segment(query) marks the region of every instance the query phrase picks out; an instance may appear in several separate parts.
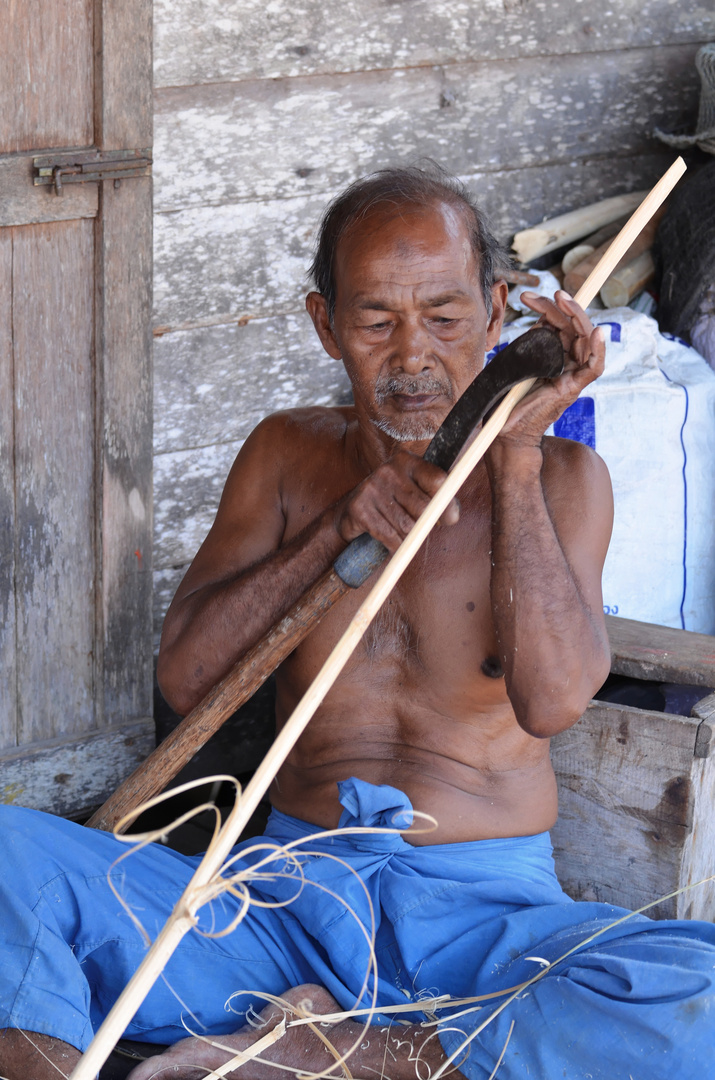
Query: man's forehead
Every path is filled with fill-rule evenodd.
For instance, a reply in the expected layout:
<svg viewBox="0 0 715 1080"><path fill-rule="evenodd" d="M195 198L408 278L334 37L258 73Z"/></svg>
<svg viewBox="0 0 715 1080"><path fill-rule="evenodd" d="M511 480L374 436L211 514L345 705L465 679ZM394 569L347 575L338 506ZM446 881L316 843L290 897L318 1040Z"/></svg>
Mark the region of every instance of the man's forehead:
<svg viewBox="0 0 715 1080"><path fill-rule="evenodd" d="M338 242L334 267L336 286L345 275L351 278L376 276L399 285L403 270L412 278L416 273L418 280L423 266L427 277L425 287L429 290L429 279L437 276L445 280L435 287L441 293L449 291L458 292L463 286L460 280L465 275L470 278L477 275L477 267L467 217L460 209L446 202L434 202L423 205L377 206L345 232Z"/></svg>

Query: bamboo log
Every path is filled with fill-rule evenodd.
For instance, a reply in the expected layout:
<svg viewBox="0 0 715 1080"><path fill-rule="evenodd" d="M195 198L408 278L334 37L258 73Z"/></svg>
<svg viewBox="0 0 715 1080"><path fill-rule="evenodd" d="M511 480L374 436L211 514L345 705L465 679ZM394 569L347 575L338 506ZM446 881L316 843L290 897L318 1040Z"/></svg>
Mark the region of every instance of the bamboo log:
<svg viewBox="0 0 715 1080"><path fill-rule="evenodd" d="M527 263L590 234L632 211L641 201L646 193L641 191L607 199L595 204L572 211L515 234L512 246L521 263Z"/></svg>
<svg viewBox="0 0 715 1080"><path fill-rule="evenodd" d="M199 889L218 872L276 774L345 665L375 615L416 554L424 540L499 433L516 405L530 390L535 380L529 379L509 391L477 436L455 463L444 482L390 560L303 698L283 728L184 891L167 923L101 1026L92 1043L71 1074L70 1080L93 1080L184 935L193 924L195 912L201 904ZM687 168L679 157L637 209L575 298L584 308L591 301L639 232Z"/></svg>
<svg viewBox="0 0 715 1080"><path fill-rule="evenodd" d="M654 279L656 267L651 249L649 249L628 262L619 264L616 270L604 284L600 291L601 300L607 308L625 306Z"/></svg>
<svg viewBox="0 0 715 1080"><path fill-rule="evenodd" d="M579 263L592 254L595 250L614 238L628 219L626 215L590 235L574 247L569 249L564 256L561 263L561 267L565 275L575 268Z"/></svg>
<svg viewBox="0 0 715 1080"><path fill-rule="evenodd" d="M614 269L614 273L652 247L663 208L661 207L636 238L633 243ZM564 288L573 295L575 294L610 246L610 242L604 243L566 275L564 279Z"/></svg>

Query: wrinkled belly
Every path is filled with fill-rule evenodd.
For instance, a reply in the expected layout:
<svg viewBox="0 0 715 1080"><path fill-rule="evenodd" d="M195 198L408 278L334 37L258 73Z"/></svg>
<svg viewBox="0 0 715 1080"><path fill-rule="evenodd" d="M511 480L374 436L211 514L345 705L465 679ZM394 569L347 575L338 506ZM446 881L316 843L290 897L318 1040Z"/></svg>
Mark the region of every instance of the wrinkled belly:
<svg viewBox="0 0 715 1080"><path fill-rule="evenodd" d="M416 844L458 842L489 838L530 835L550 829L557 816L556 784L548 753L548 742L525 735L514 721L479 725L434 714L430 720L374 715L367 721L325 708L312 722L280 771L271 790L271 801L278 810L328 829L337 826L340 815L336 782L353 776L374 784L387 784L405 793L416 810L435 819L436 825L417 825L408 838Z"/></svg>

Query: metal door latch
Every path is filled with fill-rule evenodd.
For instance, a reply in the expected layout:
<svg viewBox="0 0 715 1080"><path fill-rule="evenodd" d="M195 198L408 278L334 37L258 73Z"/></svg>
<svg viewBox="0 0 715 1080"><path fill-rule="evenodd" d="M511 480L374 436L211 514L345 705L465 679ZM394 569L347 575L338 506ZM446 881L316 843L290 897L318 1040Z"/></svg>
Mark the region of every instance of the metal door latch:
<svg viewBox="0 0 715 1080"><path fill-rule="evenodd" d="M33 163L36 172L33 181L35 186L52 185L57 195L62 195L63 184L93 182L113 179L118 187L121 180L150 175L152 162L151 148L137 150L89 151L66 152L35 157Z"/></svg>

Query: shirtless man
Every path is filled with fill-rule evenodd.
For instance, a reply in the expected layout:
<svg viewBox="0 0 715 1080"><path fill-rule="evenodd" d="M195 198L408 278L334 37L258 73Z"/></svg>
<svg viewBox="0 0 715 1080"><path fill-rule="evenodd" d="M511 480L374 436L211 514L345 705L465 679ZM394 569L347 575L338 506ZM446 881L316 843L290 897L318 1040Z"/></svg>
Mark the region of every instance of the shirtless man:
<svg viewBox="0 0 715 1080"><path fill-rule="evenodd" d="M550 828L556 819L556 791L547 738L576 722L611 668L599 583L613 519L610 481L603 461L580 443L543 437L545 430L603 369L605 349L601 333L563 292L554 303L534 297L530 306L560 331L571 362L562 378L542 386L516 411L455 504L399 584L281 772L270 794L274 808L330 829L339 823L336 781L354 775L376 784L392 784L407 794L415 808L435 815L439 829L414 843L448 843L535 833ZM249 437L231 470L213 527L182 583L166 618L157 674L166 698L182 715L190 710L239 657L323 574L350 540L367 531L393 552L445 477L439 468L420 460L428 442L499 339L507 293L503 279L484 287L469 235L469 217L459 205L435 202L420 206L379 206L340 237L334 257L335 301L311 291L306 304L326 352L346 367L355 394L352 407L295 409L267 417ZM343 599L277 671L277 723L282 725L303 695L365 595L363 587Z"/></svg>
<svg viewBox="0 0 715 1080"><path fill-rule="evenodd" d="M398 841L373 841L383 883L371 899L380 919L377 944L383 1008L425 993L478 994L488 973L487 992L513 986L536 974L529 948L552 961L573 944L574 927L607 925L615 909L568 902L542 858L557 811L555 778L549 760L549 737L574 724L610 670L599 581L611 529L612 505L608 473L597 455L578 443L544 437L545 430L603 369L605 345L582 310L562 291L553 302L533 296L528 305L559 332L568 361L564 375L537 388L518 408L397 587L275 780L269 796L282 828L313 831L349 824L391 824L390 798L435 817L436 830L408 829ZM180 713L186 713L246 650L319 578L352 539L367 531L394 551L445 476L421 458L428 442L500 337L507 289L491 272L495 244L458 187L415 171L379 174L345 193L326 215L307 306L325 350L346 368L355 394L353 407L295 409L266 418L248 438L231 470L214 525L179 589L165 622L158 673L165 696ZM663 970L673 968L652 925L641 919L630 936L651 939L649 984L624 971L623 940L643 969L643 955L623 935L594 961L600 984L579 973L577 999L587 983L599 1007L624 997L639 1036L593 1065L593 1035L581 1003L573 1014L565 977L544 979L521 1008L502 1076L586 1076L647 1080L676 1074L652 1066L667 1024L661 1015ZM391 1080L426 1080L458 1045L448 1033L412 1025L395 1034L381 1013L364 1044L355 1020L324 1029L340 1053L359 1041L348 1067L355 1077L388 1074ZM309 969L291 954L290 972L307 986L274 985L291 1004L307 999L316 1014L347 1008L361 995L340 967L352 949L345 918L329 938L319 937L330 916L296 913L323 950ZM362 599L364 588L343 598L277 672L277 723L284 724ZM135 1069L131 1079L199 1078L226 1061L228 1053L186 1040ZM318 1073L332 1064L316 1033L295 1027L261 1056L271 1061ZM702 980L687 1002L696 1015L712 1002L715 938L702 933L696 962L689 931L677 959ZM505 1042L497 1022L455 1062L470 1080L487 1080ZM409 899L425 919L400 937L401 914L388 917L400 888L387 882L387 856L410 876ZM19 1063L26 1049L17 1033L0 1040L0 1072L11 1080L27 1077ZM280 1011L268 1006L259 1033L249 1028L221 1038L222 1044L245 1049L273 1025ZM460 890L446 911L435 907L435 896L457 887L434 862L446 859ZM277 1075L272 1066L254 1062L229 1075L255 1080ZM449 982L463 952L471 952L472 982ZM570 1018L568 1051L549 1024ZM626 1010L600 1020L619 1031ZM292 928L282 947L290 949L304 930ZM73 1047L63 1046L63 1067L77 1059ZM693 1073L705 1076L702 1044ZM54 1058L57 1044L34 1038ZM56 1074L36 1064L35 1080ZM361 853L361 878L374 881ZM417 962L405 959L416 941ZM454 920L452 941L442 936Z"/></svg>

